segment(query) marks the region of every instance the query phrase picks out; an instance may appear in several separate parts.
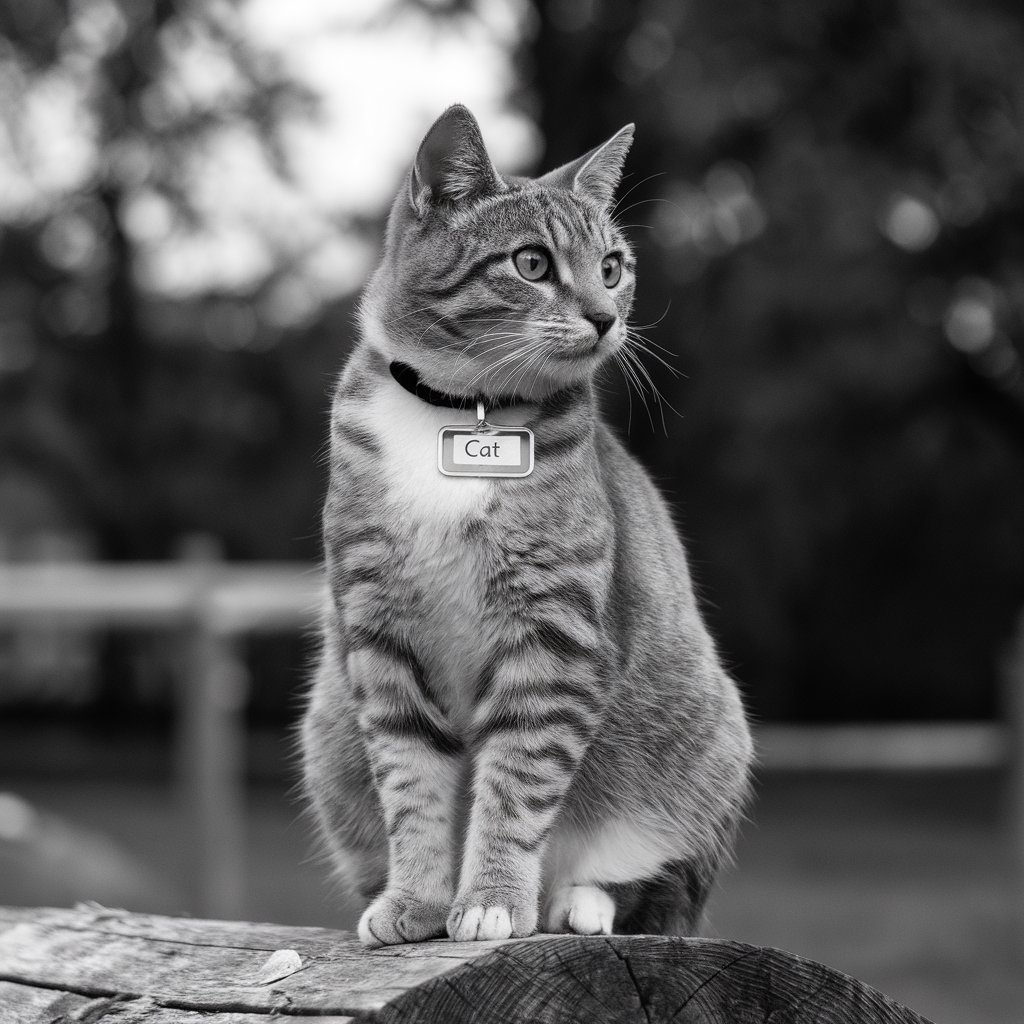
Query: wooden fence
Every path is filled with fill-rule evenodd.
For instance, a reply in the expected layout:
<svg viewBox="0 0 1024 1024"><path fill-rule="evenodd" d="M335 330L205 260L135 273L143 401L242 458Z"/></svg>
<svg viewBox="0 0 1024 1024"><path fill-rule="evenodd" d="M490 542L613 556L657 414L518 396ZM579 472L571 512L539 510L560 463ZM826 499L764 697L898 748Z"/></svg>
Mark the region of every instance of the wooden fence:
<svg viewBox="0 0 1024 1024"><path fill-rule="evenodd" d="M248 697L247 672L241 649L241 639L250 634L307 630L316 620L322 584L317 568L302 564L136 563L124 565L101 564L52 564L0 566L0 629L36 628L160 630L176 634L179 639L175 660L177 721L176 769L188 827L194 842L194 907L207 916L240 917L245 907L244 808L245 708Z"/></svg>

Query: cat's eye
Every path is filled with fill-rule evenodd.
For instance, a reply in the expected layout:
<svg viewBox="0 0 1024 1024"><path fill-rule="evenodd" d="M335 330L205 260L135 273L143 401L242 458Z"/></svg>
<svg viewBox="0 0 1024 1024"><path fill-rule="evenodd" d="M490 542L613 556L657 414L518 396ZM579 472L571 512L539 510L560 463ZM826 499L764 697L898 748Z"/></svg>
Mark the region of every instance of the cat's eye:
<svg viewBox="0 0 1024 1024"><path fill-rule="evenodd" d="M545 251L537 247L527 247L517 252L513 257L516 268L522 277L529 281L539 281L547 276L550 268L550 259Z"/></svg>
<svg viewBox="0 0 1024 1024"><path fill-rule="evenodd" d="M621 278L622 270L621 258L617 254L612 254L607 256L602 260L601 269L603 281L606 287L611 288L618 284Z"/></svg>

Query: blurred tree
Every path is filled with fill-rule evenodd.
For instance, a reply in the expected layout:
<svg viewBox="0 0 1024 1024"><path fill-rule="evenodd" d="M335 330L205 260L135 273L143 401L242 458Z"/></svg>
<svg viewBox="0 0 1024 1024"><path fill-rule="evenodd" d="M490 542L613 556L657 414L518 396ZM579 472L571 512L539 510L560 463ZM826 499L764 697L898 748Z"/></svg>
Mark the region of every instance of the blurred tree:
<svg viewBox="0 0 1024 1024"><path fill-rule="evenodd" d="M639 319L654 342L679 351L680 382L654 361L649 372L682 418L667 416L667 440L633 409L631 442L676 499L713 624L760 714L776 717L914 717L991 714L994 709L993 664L1024 594L1024 181L1024 8L994 1L965 8L951 0L787 0L783 4L596 0L543 0L525 65L538 90L547 166L571 158L628 120L639 124L620 211L640 249ZM628 399L620 387L612 403L618 420L627 423Z"/></svg>
<svg viewBox="0 0 1024 1024"><path fill-rule="evenodd" d="M451 95L443 74L422 79L439 61L455 79L474 61L493 83L471 90L492 108L505 106L501 62L517 20L510 2L421 4L384 0L328 10L314 4L279 5L273 0L9 0L0 10L0 476L36 475L70 515L57 528L95 537L104 557L164 557L184 532L203 529L223 538L229 557L315 557L321 469L317 462L332 378L350 342L352 298L379 245L380 224L398 177L397 153L404 165L420 128ZM38 557L39 542L13 539L25 533L0 508L0 546ZM526 119L504 116L501 135L522 140ZM401 122L421 106L425 111L412 129Z"/></svg>
<svg viewBox="0 0 1024 1024"><path fill-rule="evenodd" d="M260 538L217 516L218 504L205 506L224 480L238 487L228 505L237 520L241 502L256 498L246 481L245 460L274 457L290 427L285 410L301 408L273 357L245 359L274 342L275 287L295 260L283 240L291 232L308 244L310 231L286 219L295 201L281 135L287 123L316 114L313 94L290 78L275 58L251 44L236 4L89 0L66 3L13 0L0 8L0 163L4 184L0 201L0 472L27 465L79 516L78 527L98 535L100 552L113 558L163 556L178 533L197 526L223 532L233 546L259 553ZM224 199L226 190L253 187L229 163L237 151L265 194L261 207L264 223L239 218ZM182 475L208 477L197 504L181 501ZM267 527L272 520L250 504L253 520ZM317 492L315 471L303 480L308 491ZM188 342L211 340L198 355ZM319 430L305 440L313 451Z"/></svg>

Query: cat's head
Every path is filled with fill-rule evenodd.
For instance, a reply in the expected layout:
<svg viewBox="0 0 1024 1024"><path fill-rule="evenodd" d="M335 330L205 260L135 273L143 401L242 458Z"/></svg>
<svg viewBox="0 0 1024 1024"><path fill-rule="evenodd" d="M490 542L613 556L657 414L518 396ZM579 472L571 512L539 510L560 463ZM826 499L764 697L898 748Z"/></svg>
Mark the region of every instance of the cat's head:
<svg viewBox="0 0 1024 1024"><path fill-rule="evenodd" d="M384 260L368 286L362 309L366 336L389 358L412 364L427 384L451 393L495 395L513 393L536 398L592 376L598 366L624 344L634 289L634 260L627 241L613 220L613 200L634 130L627 125L598 148L536 180L498 175L488 155L476 120L467 108L458 104L447 109L428 131L390 214Z"/></svg>

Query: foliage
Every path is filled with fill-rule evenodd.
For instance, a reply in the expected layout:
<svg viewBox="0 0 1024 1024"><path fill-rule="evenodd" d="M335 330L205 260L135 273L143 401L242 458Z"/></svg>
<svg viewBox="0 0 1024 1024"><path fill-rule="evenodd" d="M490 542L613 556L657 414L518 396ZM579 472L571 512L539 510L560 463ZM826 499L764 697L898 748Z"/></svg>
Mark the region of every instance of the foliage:
<svg viewBox="0 0 1024 1024"><path fill-rule="evenodd" d="M305 378L294 364L316 344L294 339L277 348L282 329L306 312L289 271L335 229L315 220L292 181L282 133L288 124L316 116L315 97L289 77L274 56L251 43L237 6L222 2L188 5L102 0L63 3L16 0L0 9L0 76L9 99L0 114L0 155L4 184L0 207L0 488L11 497L0 525L15 556L38 555L49 533L78 533L99 555L138 558L165 556L181 533L198 528L224 536L232 553L287 556L292 537L310 532L309 501L295 496L318 489L314 458L296 464L286 449L297 428L316 438L326 383ZM259 207L240 208L231 197L247 183L261 192ZM23 502L28 477L44 500ZM245 181L232 164L242 154Z"/></svg>

